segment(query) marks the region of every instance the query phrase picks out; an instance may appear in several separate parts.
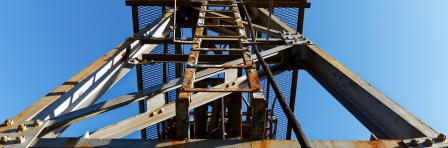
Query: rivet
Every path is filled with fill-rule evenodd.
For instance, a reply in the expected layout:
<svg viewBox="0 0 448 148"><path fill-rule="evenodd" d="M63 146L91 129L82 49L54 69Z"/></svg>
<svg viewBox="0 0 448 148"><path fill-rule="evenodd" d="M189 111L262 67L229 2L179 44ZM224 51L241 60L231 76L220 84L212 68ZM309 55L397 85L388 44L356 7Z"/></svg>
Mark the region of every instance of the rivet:
<svg viewBox="0 0 448 148"><path fill-rule="evenodd" d="M40 126L42 122L43 121L38 120L34 120L33 125L36 127Z"/></svg>
<svg viewBox="0 0 448 148"><path fill-rule="evenodd" d="M9 142L10 139L8 135L7 135L0 137L0 143L4 143L2 144Z"/></svg>
<svg viewBox="0 0 448 148"><path fill-rule="evenodd" d="M25 142L25 137L23 136L18 136L17 138L16 136L16 141L17 143L21 143Z"/></svg>
<svg viewBox="0 0 448 148"><path fill-rule="evenodd" d="M437 138L439 142L444 142L446 139L446 135L445 135L442 133L440 133Z"/></svg>
<svg viewBox="0 0 448 148"><path fill-rule="evenodd" d="M425 139L424 144L426 145L424 146L431 147L433 145L433 141L430 139Z"/></svg>
<svg viewBox="0 0 448 148"><path fill-rule="evenodd" d="M149 116L151 117L157 114L156 112L152 112L152 114L151 112Z"/></svg>
<svg viewBox="0 0 448 148"><path fill-rule="evenodd" d="M18 126L18 131L25 131L27 127L26 126L25 124L21 124L19 125Z"/></svg>
<svg viewBox="0 0 448 148"><path fill-rule="evenodd" d="M14 121L11 119L6 119L2 125L3 126L10 126L14 124Z"/></svg>
<svg viewBox="0 0 448 148"><path fill-rule="evenodd" d="M410 145L414 147L416 147L420 144L419 143L416 139L412 139L410 142Z"/></svg>
<svg viewBox="0 0 448 148"><path fill-rule="evenodd" d="M164 113L162 112L164 111L162 107L158 112L159 114Z"/></svg>

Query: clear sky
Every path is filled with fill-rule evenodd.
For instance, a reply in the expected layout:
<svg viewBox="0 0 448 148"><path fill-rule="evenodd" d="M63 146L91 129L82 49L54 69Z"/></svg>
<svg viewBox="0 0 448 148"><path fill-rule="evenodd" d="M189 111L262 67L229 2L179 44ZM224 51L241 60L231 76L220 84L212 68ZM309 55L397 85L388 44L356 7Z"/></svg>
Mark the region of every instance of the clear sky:
<svg viewBox="0 0 448 148"><path fill-rule="evenodd" d="M448 119L446 115L448 111L448 86L448 68L448 46L446 42L448 31L448 0L432 0L428 1L416 0L385 0L367 1L351 0L333 1L313 0L311 9L306 11L304 34L319 46L347 67L439 132L448 133ZM132 31L130 8L125 6L124 0L79 0L73 1L40 0L0 1L0 50L2 54L0 77L0 120L12 117L65 81L125 39ZM296 112L309 139L333 139L344 140L348 139L365 140L369 138L369 132L327 92L305 72L300 72ZM136 114L138 110L135 104L94 118L85 120L71 127L63 136L80 136L85 131L91 131L129 117ZM118 96L136 90L135 73L131 72L106 95L101 100ZM127 138L135 138L139 134L133 134Z"/></svg>

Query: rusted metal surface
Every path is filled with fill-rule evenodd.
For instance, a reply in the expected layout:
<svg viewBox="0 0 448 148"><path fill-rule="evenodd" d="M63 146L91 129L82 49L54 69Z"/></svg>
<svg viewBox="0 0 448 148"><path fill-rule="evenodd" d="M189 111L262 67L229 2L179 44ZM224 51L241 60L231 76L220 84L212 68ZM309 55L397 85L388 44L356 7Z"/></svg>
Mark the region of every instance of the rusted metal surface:
<svg viewBox="0 0 448 148"><path fill-rule="evenodd" d="M274 78L274 76L261 54L256 44L253 49L263 69L266 73L270 82L271 86L272 86L277 98L278 99L283 111L288 119L288 123L289 122L293 123L293 128L301 146L304 147L310 147L308 140L305 135L301 128L301 126L299 122L285 100L285 98L282 93ZM252 26L252 21L247 9L244 3L243 2L242 6L246 16L247 20L248 24L249 22L251 36L256 36L254 28ZM256 39L252 41L256 42Z"/></svg>
<svg viewBox="0 0 448 148"><path fill-rule="evenodd" d="M182 91L185 92L251 92L255 89L249 88L182 88Z"/></svg>
<svg viewBox="0 0 448 148"><path fill-rule="evenodd" d="M131 6L170 6L170 7L174 6L174 0L126 0L126 5ZM305 0L283 1L285 0L274 0L273 6L276 7L293 7L308 8L312 5ZM269 7L269 1L261 0L246 0L245 2L247 6L254 7L262 7L264 8ZM190 6L197 7L201 6L201 5L200 1L190 0L179 0L177 1L179 6ZM207 6L216 6L231 5L229 4L216 4L210 3L212 4L207 4Z"/></svg>
<svg viewBox="0 0 448 148"><path fill-rule="evenodd" d="M185 74L183 79L181 92L180 92L176 101L176 138L181 139L190 139L190 134L189 109L192 93L183 91L182 90L193 88L195 79L196 68L186 67ZM188 61L187 65L197 65L199 56L199 51L190 51L190 53L187 61ZM194 37L202 36L204 32L204 27L195 27ZM192 48L200 48L201 44L201 40L196 38L195 37ZM205 6L202 6L199 15L204 15L205 17L205 12L202 12L207 9ZM200 18L197 23L200 24L201 20Z"/></svg>
<svg viewBox="0 0 448 148"><path fill-rule="evenodd" d="M173 63L187 63L188 61L189 55L179 54L143 54L141 59L135 59L135 64L151 64L164 62ZM198 62L199 63L223 63L227 62L241 58L241 56L231 55L212 55L200 54L199 56L201 57ZM196 50L198 51L203 51L201 50ZM195 50L191 50L194 51L196 51Z"/></svg>
<svg viewBox="0 0 448 148"><path fill-rule="evenodd" d="M176 106L177 102L175 103L167 104L158 109L164 109L162 113L151 116L151 112L146 112L125 120L121 121L117 123L98 130L90 135L91 138L120 138L129 134L133 132L167 119L173 117L177 112ZM192 95L191 104L189 101L189 108L187 109L192 109L196 107L200 106L230 94L229 92L227 93L200 92ZM216 86L217 88L222 87L226 87L228 84L231 87L237 87L245 83L246 77L243 76L238 79L234 81Z"/></svg>
<svg viewBox="0 0 448 148"><path fill-rule="evenodd" d="M290 102L290 107L293 112L294 112L296 99L297 90L298 78L299 67L297 63L293 65L293 70L291 87ZM291 138L292 126L290 122L288 122L287 127L286 140L291 140Z"/></svg>
<svg viewBox="0 0 448 148"><path fill-rule="evenodd" d="M38 148L39 147L109 147L113 148L130 147L136 148L153 147L181 147L185 148L208 147L233 148L237 147L248 148L300 148L298 141L292 140L264 140L258 141L236 140L224 140L202 139L192 139L188 141L171 141L163 140L159 141L155 140L123 139L91 139L69 138L59 138L57 139L39 139L32 147ZM364 141L338 141L316 140L311 140L310 143L312 147L319 148L405 148L405 146L401 145L399 140Z"/></svg>
<svg viewBox="0 0 448 148"><path fill-rule="evenodd" d="M380 139L403 139L423 137L436 137L438 133L409 112L408 112L378 90L349 70L325 52L315 45L309 45L299 51L300 59L304 61L306 70L323 86L349 111L371 132Z"/></svg>

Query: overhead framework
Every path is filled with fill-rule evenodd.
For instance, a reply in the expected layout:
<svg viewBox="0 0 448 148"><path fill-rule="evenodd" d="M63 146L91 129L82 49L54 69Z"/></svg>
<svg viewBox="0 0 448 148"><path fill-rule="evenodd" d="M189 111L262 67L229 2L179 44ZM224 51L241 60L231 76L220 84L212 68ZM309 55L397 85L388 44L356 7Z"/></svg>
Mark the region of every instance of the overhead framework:
<svg viewBox="0 0 448 148"><path fill-rule="evenodd" d="M201 147L432 147L447 147L448 143L444 134L438 133L369 84L350 71L302 35L305 9L310 7L310 3L305 0L126 0L126 4L132 7L134 34L102 57L17 115L6 120L0 127L0 147ZM300 117L294 116L294 109L299 69L309 73L371 132L371 141L334 141L308 140L300 124ZM81 120L95 116L132 103L139 103L140 114L88 133L79 137L65 138L59 137L69 126ZM102 102L96 101L135 66L137 73L137 91ZM134 132L140 132L142 139L121 139ZM293 132L297 140L290 140Z"/></svg>

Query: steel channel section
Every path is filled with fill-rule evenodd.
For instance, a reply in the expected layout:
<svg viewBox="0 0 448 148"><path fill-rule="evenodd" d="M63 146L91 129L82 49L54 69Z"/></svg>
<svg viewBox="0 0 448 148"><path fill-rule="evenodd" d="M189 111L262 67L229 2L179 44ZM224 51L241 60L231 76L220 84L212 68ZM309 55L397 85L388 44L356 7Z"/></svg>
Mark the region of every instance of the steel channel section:
<svg viewBox="0 0 448 148"><path fill-rule="evenodd" d="M349 111L371 132L380 139L403 139L423 137L435 137L439 134L416 117L408 112L378 90L362 79L350 71L330 56L315 45L309 45L300 50L300 59L304 61L306 65L305 69L323 86Z"/></svg>
<svg viewBox="0 0 448 148"><path fill-rule="evenodd" d="M132 37L131 37L113 49L107 54L76 75L71 78L38 101L11 119L15 121L24 121L34 119L38 119L42 120L50 118L90 105L110 88L128 72L131 70L134 65L129 63L127 60L140 54L149 52L155 46L149 45L142 45ZM168 26L159 26L154 30L163 30L168 29ZM0 127L0 132L6 129L5 127Z"/></svg>
<svg viewBox="0 0 448 148"><path fill-rule="evenodd" d="M155 109L156 112L146 112L124 120L93 132L90 136L90 138L110 139L113 138L121 138L136 131L146 127L157 123L163 121L176 115L176 108L175 103L169 103ZM221 98L232 93L230 92L201 92L192 95L192 101L190 104L189 109L193 109L200 106L213 101ZM229 87L227 88L240 87L247 87L247 76L243 76L231 81L216 86L213 88L222 88ZM279 72L283 70L281 65L279 65L272 68L277 70L274 72ZM157 89L154 89L153 95L161 94L164 92L158 92ZM260 75L263 76L263 72L259 72Z"/></svg>
<svg viewBox="0 0 448 148"><path fill-rule="evenodd" d="M111 87L134 66L128 62L129 58L133 58L140 54L149 52L155 46L149 45L142 45L132 36L119 45L110 52L76 75L42 99L37 102L15 117L12 121L19 122L31 118L43 120L70 112L70 111L87 106L91 104ZM50 137L57 137L65 128L53 130L51 134L44 135ZM6 126L0 127L0 131L6 131L14 127ZM166 26L158 26L156 29L164 30L169 28ZM152 34L155 36L163 36L163 34ZM30 111L35 111L35 113L30 113ZM67 102L68 99L71 102Z"/></svg>
<svg viewBox="0 0 448 148"><path fill-rule="evenodd" d="M47 127L45 132L47 132L71 123L99 114L118 107L137 101L147 99L160 93L164 93L177 88L181 86L181 79L176 79L164 84L162 84L145 89L142 93L137 93L137 92L126 95L104 102L93 105L59 117L54 118L50 119L54 121ZM263 51L262 54L266 60L278 54L284 50L289 50L293 46L280 46L282 47L277 47L267 51ZM210 70L205 70L197 72L197 81L199 81L214 75L224 70L225 69L208 69ZM241 58L240 60L236 60L226 63L229 64L236 64L244 62ZM258 59L254 59L255 61Z"/></svg>
<svg viewBox="0 0 448 148"><path fill-rule="evenodd" d="M199 51L192 50L189 55L187 66L183 80L181 91L178 96L179 96L176 102L176 118L175 116L176 124L176 138L181 139L190 139L190 134L189 109L192 93L183 91L185 89L190 89L194 87L196 68L188 67L188 65L196 65L198 62ZM194 36L202 36L204 32L204 28L200 27L201 19L198 19L197 26L195 29ZM193 40L192 49L199 48L201 43L201 39L194 38ZM205 16L205 12L206 7L202 5L201 10L202 10L199 14L200 16L203 15ZM202 18L202 24L204 20Z"/></svg>
<svg viewBox="0 0 448 148"><path fill-rule="evenodd" d="M285 100L285 98L279 88L274 78L274 76L268 66L261 54L257 46L258 45L254 45L254 50L259 61L263 69L267 74L268 75L268 79L270 82L278 99L281 106L289 122L293 123L293 129L301 146L304 147L310 147L308 140L302 130L299 122ZM252 26L252 21L247 9L244 3L243 2L242 7L243 9L250 27L252 37L255 37L255 31L253 27ZM256 40L253 41L256 42Z"/></svg>
<svg viewBox="0 0 448 148"><path fill-rule="evenodd" d="M106 127L98 130L94 132L89 136L92 138L101 138L105 139L112 138L120 138L129 134L135 131L146 127L159 122L178 115L177 107L176 105L178 102L172 103L161 106L159 110L158 114L152 115L151 117L152 112L147 112L119 122L115 124ZM189 101L189 105L187 109L193 109L200 106L225 96L232 92L222 92L218 93L208 92L201 92L191 96L191 104ZM229 87L236 87L246 81L246 77L240 77L240 78L232 82L216 86L217 88L221 87L221 88L234 83L236 84ZM164 110L161 113L160 110Z"/></svg>
<svg viewBox="0 0 448 148"><path fill-rule="evenodd" d="M250 95L252 96L251 105L253 119L252 120L252 128L251 126L252 134L252 138L258 140L265 139L266 116L267 104L266 99L264 98L260 84L260 80L256 71L256 67L254 66L246 69L246 74L248 77L248 81L250 88L254 90ZM239 26L239 33L244 36L241 42L248 42L244 26L242 22L242 17L236 4L233 8L235 12L236 21ZM243 53L244 65L254 65L252 55L253 55L250 51L246 51ZM256 36L251 36L254 37ZM247 48L249 47L244 47Z"/></svg>
<svg viewBox="0 0 448 148"><path fill-rule="evenodd" d="M174 5L174 0L126 0L126 5L131 6L166 6L173 7ZM284 1L286 0L274 0L273 2L273 6L276 7L281 7L308 8L312 5L305 0ZM263 0L248 0L244 3L249 7L260 7L265 8L269 7L269 1ZM197 0L177 0L178 6L187 6L200 7L201 5L201 1ZM211 4L208 5L211 6L215 6L217 5Z"/></svg>
<svg viewBox="0 0 448 148"><path fill-rule="evenodd" d="M93 139L71 138L59 138L57 139L40 139L31 147L37 148L46 147L44 148L61 147L102 147L117 148L128 147L137 148L158 147L162 148L171 147L189 147L187 148L206 147L233 148L237 147L258 148L270 147L277 148L299 148L298 141L294 140L262 140L258 141L236 140L225 140L203 139L192 139L188 141L178 141L156 140L125 139ZM368 141L342 141L320 140L310 140L310 146L318 148L339 148L343 147L350 148L380 148L384 147L405 148L407 147L398 140L390 140Z"/></svg>

